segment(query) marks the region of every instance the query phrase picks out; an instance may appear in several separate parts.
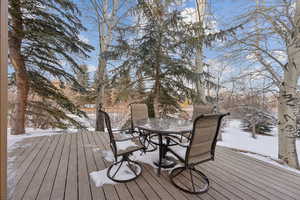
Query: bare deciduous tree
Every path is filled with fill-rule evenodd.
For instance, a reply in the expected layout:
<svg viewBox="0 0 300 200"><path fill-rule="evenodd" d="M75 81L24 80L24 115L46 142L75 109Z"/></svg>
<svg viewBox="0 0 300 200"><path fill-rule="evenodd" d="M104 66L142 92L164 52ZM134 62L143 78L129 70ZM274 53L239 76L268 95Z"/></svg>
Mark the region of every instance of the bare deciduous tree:
<svg viewBox="0 0 300 200"><path fill-rule="evenodd" d="M245 60L245 57L252 60L253 64L260 64L262 70L268 73L267 79L269 78L278 91L278 117L279 125L278 129L279 139L279 150L278 154L280 159L284 160L290 167L299 168L295 142L297 133L296 124L296 113L298 109L295 102L298 100L297 91L297 84L300 73L300 53L299 49L300 35L299 31L300 23L300 0L282 0L279 2L275 2L271 4L256 7L239 19L247 21L247 29L235 36L233 40L226 47L234 47L231 53L239 56L235 56ZM296 8L292 7L296 4Z"/></svg>
<svg viewBox="0 0 300 200"><path fill-rule="evenodd" d="M105 76L107 64L107 60L105 56L105 53L108 49L111 44L113 38L113 32L114 28L120 19L120 16L117 15L118 10L120 10L119 0L90 0L93 9L95 14L97 27L98 37L99 50L98 55L98 60L96 84L96 96L97 94L95 105L97 106L96 113L96 122L95 131L104 131L104 122L102 116L98 114L99 106L103 105L104 102Z"/></svg>

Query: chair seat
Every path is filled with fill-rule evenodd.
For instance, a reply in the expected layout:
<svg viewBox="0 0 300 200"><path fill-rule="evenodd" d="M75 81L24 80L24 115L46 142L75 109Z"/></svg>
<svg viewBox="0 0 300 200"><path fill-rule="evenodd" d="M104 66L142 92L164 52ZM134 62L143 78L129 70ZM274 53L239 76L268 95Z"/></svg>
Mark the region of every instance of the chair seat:
<svg viewBox="0 0 300 200"><path fill-rule="evenodd" d="M122 155L131 153L139 150L143 150L145 148L141 143L139 137L127 137L125 140L124 138L121 140L116 139L117 151L117 156L121 156ZM120 136L119 137L120 139Z"/></svg>

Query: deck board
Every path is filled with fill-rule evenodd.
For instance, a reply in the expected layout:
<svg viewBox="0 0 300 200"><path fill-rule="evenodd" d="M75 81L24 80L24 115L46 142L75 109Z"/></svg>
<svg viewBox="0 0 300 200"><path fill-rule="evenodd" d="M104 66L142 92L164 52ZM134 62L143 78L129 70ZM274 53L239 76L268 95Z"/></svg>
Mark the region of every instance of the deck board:
<svg viewBox="0 0 300 200"><path fill-rule="evenodd" d="M71 140L71 135L66 135L65 137L65 141L62 152L55 179L53 186L52 192L51 193L50 200L61 200L65 198L65 189L67 178L67 173L69 161L70 148Z"/></svg>
<svg viewBox="0 0 300 200"><path fill-rule="evenodd" d="M256 185L263 189L265 189L281 198L286 200L291 199L298 199L297 195L293 198L291 193L288 192L283 189L284 185L284 184L280 183L278 184L272 179L267 179L267 178L264 174L260 174L258 170L254 167L253 169L250 169L251 165L250 166L248 165L244 166L243 167L242 162L238 162L233 159L229 161L220 156L218 160L216 162L222 163L232 172L236 174L239 174L241 178L250 182L254 185Z"/></svg>
<svg viewBox="0 0 300 200"><path fill-rule="evenodd" d="M51 194L55 179L56 178L57 170L61 160L63 148L65 144L66 140L66 136L62 135L60 140L53 157L50 164L47 172L44 178L44 180L40 187L40 189L38 195L36 199L39 200L50 199ZM16 187L16 192L19 188L20 187Z"/></svg>
<svg viewBox="0 0 300 200"><path fill-rule="evenodd" d="M75 134L73 135L71 135L71 146L69 160L67 177L66 184L65 200L71 200L76 199L78 198L78 194L77 190L78 186L78 178L77 173L78 167L77 146L77 138Z"/></svg>
<svg viewBox="0 0 300 200"><path fill-rule="evenodd" d="M14 195L9 199L16 200L55 200L63 199L70 200L145 200L220 200L253 200L257 199L264 200L275 200L279 199L292 200L297 200L300 196L300 175L258 160L239 153L227 148L218 146L216 150L216 160L204 163L198 168L207 175L210 181L210 188L207 193L199 195L193 195L185 193L179 190L170 183L167 171L162 171L161 176L157 176L156 169L149 165L143 164L143 171L141 176L136 180L126 183L109 185L105 185L101 187L96 187L89 175L91 172L106 169L111 163L103 159L102 150L109 150L109 142L106 133L99 133L83 131L79 133L65 134L29 138L23 141L19 142L18 146L8 154L12 161L13 173L11 174L16 174L14 185L9 188ZM183 174L179 180L186 185L187 174Z"/></svg>
<svg viewBox="0 0 300 200"><path fill-rule="evenodd" d="M58 137L54 137L53 141L48 148L48 150L44 158L40 164L37 170L32 170L34 175L32 180L28 188L27 187L28 193L27 191L23 198L24 199L29 199L27 200L34 199L35 199L39 191L40 186L42 183L46 173L47 173L48 167L51 161L55 150L58 144L60 137L61 136L56 136ZM24 177L22 180L25 179Z"/></svg>
<svg viewBox="0 0 300 200"><path fill-rule="evenodd" d="M14 199L18 200L24 198L25 191L27 194L33 192L29 190L27 190L30 185L35 174L38 173L38 169L44 158L50 146L51 145L52 145L55 140L53 137L52 139L49 143L46 139L46 142L42 144L38 150L31 153L33 154L29 156L30 158L26 161L24 165L20 167L20 168L21 173L17 173L20 177L17 177L17 185L20 189L15 191L14 194Z"/></svg>
<svg viewBox="0 0 300 200"><path fill-rule="evenodd" d="M265 170L264 167L255 167L254 170L256 171L249 171L248 174L250 176L257 176L261 177L262 182L265 183L269 182L271 179L273 184L271 184L279 190L277 191L281 191L281 192L285 191L292 195L292 196L297 197L297 195L299 192L299 186L298 189L293 187L296 185L294 184L290 184L288 180L285 180L281 177L279 172L278 175L274 174L269 174L270 172L268 173L269 170ZM238 164L238 165L236 168L241 170L246 168L249 166L249 162L244 162L240 160L236 161L234 160L230 163L234 165L234 166ZM226 154L229 156L232 156L230 155Z"/></svg>

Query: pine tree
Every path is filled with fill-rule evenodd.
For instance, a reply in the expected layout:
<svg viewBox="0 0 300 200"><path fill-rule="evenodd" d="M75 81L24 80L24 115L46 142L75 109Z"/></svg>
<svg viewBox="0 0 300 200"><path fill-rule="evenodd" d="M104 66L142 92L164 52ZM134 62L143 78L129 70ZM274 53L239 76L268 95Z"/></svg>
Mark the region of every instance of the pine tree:
<svg viewBox="0 0 300 200"><path fill-rule="evenodd" d="M81 70L74 58L84 58L88 57L87 52L91 51L92 47L79 39L80 31L86 30L79 20L80 12L74 3L70 0L9 0L9 57L15 72L14 75L17 92L15 108L13 112L12 121L12 134L21 134L25 132L25 128L26 114L34 116L39 116L46 119L51 118L51 127L67 128L69 124L79 127L83 126L67 115L67 112L80 116L85 116L85 113L81 111L62 92L57 86L53 84L53 80L59 80L61 88L65 85L72 85L74 89L84 91L84 89L77 81L74 77L73 72ZM36 96L31 101L27 101L30 94Z"/></svg>
<svg viewBox="0 0 300 200"><path fill-rule="evenodd" d="M129 26L118 27L119 33L118 39L113 51L107 52L106 56L121 62L115 69L113 79L119 78L124 72L128 72L131 77L131 83L127 84L128 90L132 91L144 85L147 98L151 98L145 101L150 102L149 108L153 107L156 118L157 117L178 111L180 107L179 103L184 101L187 98L191 99L196 93L192 86L199 79L206 81L207 73L196 73L193 60L195 53L195 49L200 41L207 45L217 38L222 38L228 32L232 31L233 29L210 35L206 37L202 34L202 28L198 23L190 24L185 23L179 11L170 7L169 1L162 1L158 0L150 1L139 0L137 7L132 11L138 19L136 24Z"/></svg>

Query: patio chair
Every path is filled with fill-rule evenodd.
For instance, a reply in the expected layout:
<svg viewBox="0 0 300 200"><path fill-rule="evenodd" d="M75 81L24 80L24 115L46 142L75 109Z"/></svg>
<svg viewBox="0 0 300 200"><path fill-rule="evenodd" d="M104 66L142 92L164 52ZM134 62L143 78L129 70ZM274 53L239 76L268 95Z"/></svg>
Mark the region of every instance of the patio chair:
<svg viewBox="0 0 300 200"><path fill-rule="evenodd" d="M209 181L205 174L203 174L199 169L195 169L198 164L212 160L214 160L215 150L216 144L221 122L223 117L230 114L228 113L226 114L216 114L200 115L194 120L192 133L191 138L188 144L186 145L178 143L181 147L176 146L175 148L170 147L169 151L171 151L184 165L173 169L170 174L170 178L173 185L187 193L197 194L206 192L209 188Z"/></svg>
<svg viewBox="0 0 300 200"><path fill-rule="evenodd" d="M146 147L146 151L149 152L154 151L158 148L157 147L153 142L152 143L150 137L150 133L144 131L138 130L135 127L135 122L142 120L148 119L148 108L146 104L132 103L131 105L130 103L131 119L131 133L134 135L136 133L141 137L141 141L144 146ZM151 138L156 135L153 135L151 134Z"/></svg>
<svg viewBox="0 0 300 200"><path fill-rule="evenodd" d="M114 156L115 162L108 168L107 172L107 176L112 180L116 182L127 182L135 179L141 174L142 170L141 165L137 162L131 160L129 156L134 152L139 151L144 151L145 149L144 145L141 144L139 137L130 137L127 135L125 133L126 130L121 130L113 131L111 127L110 118L108 114L100 109L99 113L104 115L104 118L107 130L109 134L110 146ZM121 142L129 142L133 142L134 145L127 147L128 143L124 148L124 144ZM124 171L120 171L122 166L125 162L127 167ZM118 179L118 173L122 177ZM123 172L123 176L121 173L119 172ZM124 132L122 135L121 132Z"/></svg>

